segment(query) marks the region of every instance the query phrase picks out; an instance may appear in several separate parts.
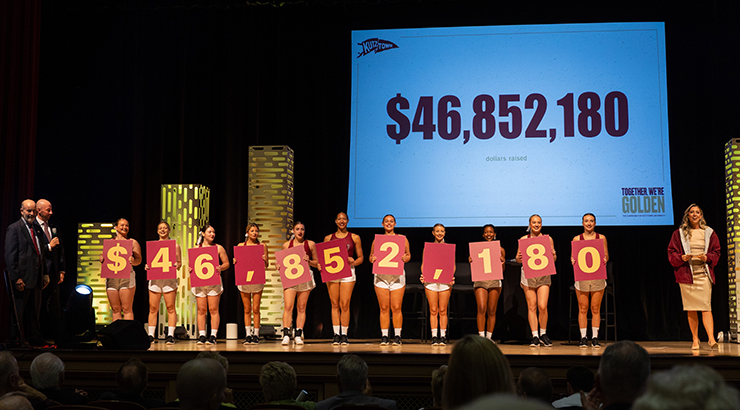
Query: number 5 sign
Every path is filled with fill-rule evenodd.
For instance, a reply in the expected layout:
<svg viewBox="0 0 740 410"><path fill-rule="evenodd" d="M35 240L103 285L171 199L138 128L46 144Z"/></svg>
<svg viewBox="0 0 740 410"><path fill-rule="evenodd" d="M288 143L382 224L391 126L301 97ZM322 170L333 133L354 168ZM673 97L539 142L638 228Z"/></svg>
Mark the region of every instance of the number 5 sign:
<svg viewBox="0 0 740 410"><path fill-rule="evenodd" d="M167 279L177 279L177 270L174 261L176 257L176 249L175 240L164 240L162 241L147 241L147 263L149 266L147 273L148 280Z"/></svg>
<svg viewBox="0 0 740 410"><path fill-rule="evenodd" d="M322 282L326 282L353 276L348 262L345 239L337 239L332 241L316 244L316 248L318 255L318 260L321 267L321 272Z"/></svg>
<svg viewBox="0 0 740 410"><path fill-rule="evenodd" d="M533 278L556 274L553 257L551 240L548 235L541 235L541 236L522 239L518 241L520 250L522 255L522 264L525 278Z"/></svg>
<svg viewBox="0 0 740 410"><path fill-rule="evenodd" d="M307 255L303 246L296 246L276 252L276 259L279 269L283 289L289 288L309 281L311 280L310 266L304 258Z"/></svg>
<svg viewBox="0 0 740 410"><path fill-rule="evenodd" d="M188 255L189 265L192 269L190 276L190 283L191 287L195 287L217 285L221 284L220 275L215 268L220 264L217 245L208 247L203 247L188 249Z"/></svg>
<svg viewBox="0 0 740 410"><path fill-rule="evenodd" d="M574 275L575 281L607 279L606 265L603 263L604 253L604 244L602 239L594 239L592 240L572 241L572 257L575 261L574 268Z"/></svg>
<svg viewBox="0 0 740 410"><path fill-rule="evenodd" d="M404 264L402 258L405 253L405 249L406 237L402 235L375 235L373 253L377 258L373 266L373 274L387 274L399 276L403 274Z"/></svg>

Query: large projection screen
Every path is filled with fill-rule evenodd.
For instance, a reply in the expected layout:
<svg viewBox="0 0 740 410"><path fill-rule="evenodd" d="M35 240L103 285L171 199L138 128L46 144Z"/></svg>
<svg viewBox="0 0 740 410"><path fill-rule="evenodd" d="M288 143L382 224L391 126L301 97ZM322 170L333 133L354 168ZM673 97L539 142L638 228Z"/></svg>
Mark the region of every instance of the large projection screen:
<svg viewBox="0 0 740 410"><path fill-rule="evenodd" d="M480 226L489 222L501 226L524 226L530 214L540 214L547 225L580 225L582 214L592 211L601 225L673 225L667 113L664 23L625 23L465 27L352 31L352 86L350 163L348 211L352 227L378 227L384 214L394 214L400 226L427 227L439 222L449 226Z"/></svg>

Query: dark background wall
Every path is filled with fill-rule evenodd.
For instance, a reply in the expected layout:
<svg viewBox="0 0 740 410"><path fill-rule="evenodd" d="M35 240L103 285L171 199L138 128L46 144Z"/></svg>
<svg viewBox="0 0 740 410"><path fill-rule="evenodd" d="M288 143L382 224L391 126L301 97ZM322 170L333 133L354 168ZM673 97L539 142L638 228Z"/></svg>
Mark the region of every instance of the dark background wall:
<svg viewBox="0 0 740 410"><path fill-rule="evenodd" d="M51 200L67 246L67 260L75 261L75 225L82 221L111 221L124 216L131 222L131 236L142 242L156 238L160 183L201 183L211 188L211 221L217 232L217 241L228 250L241 239L247 220L247 148L252 145L289 145L295 152L295 217L306 223L308 238L318 241L334 230L334 216L346 207L349 137L351 29L475 25L575 23L627 21L665 21L673 192L677 223L689 202L702 205L709 225L716 229L724 250L726 244L723 148L726 141L738 135L735 117L738 110L738 3L730 0L698 3L652 2L553 2L451 1L300 2L260 4L229 1L46 1L42 1L34 196ZM674 227L603 227L598 230L608 237L617 282L620 338L643 340L689 340L688 326L665 250ZM546 218L544 231L554 237L560 259L550 301L550 333L555 338L567 338L568 287L573 281L568 257L570 239L581 231L580 227L548 227ZM377 305L367 262L362 266L353 301L354 337L378 337ZM319 285L309 301L308 337L328 336L331 323L325 286ZM713 304L717 331L728 328L727 260L725 251L716 271ZM449 228L447 241L458 244L458 261L466 260L467 242L479 240L481 227ZM229 285L222 301L222 323L240 321L238 293ZM420 259L423 242L432 240L430 229L397 228L410 239L414 261ZM135 306L136 319L146 321L147 299L144 269L140 269ZM498 229L499 238L511 256L526 223L522 227ZM373 234L381 232L379 220L377 229L358 230L367 254ZM619 172L619 163L593 164ZM17 216L17 207L2 210L13 221ZM233 269L224 273L224 283L233 283ZM63 290L69 292L75 276L70 274Z"/></svg>

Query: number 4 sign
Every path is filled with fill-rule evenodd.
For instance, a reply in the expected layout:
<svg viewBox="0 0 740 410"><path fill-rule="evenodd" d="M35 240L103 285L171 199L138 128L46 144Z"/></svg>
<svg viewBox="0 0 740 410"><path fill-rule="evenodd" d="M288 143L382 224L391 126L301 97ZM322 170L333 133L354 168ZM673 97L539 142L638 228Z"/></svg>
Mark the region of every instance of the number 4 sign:
<svg viewBox="0 0 740 410"><path fill-rule="evenodd" d="M149 267L147 274L148 280L167 279L177 279L177 269L175 268L176 250L175 240L165 240L161 241L147 241L147 263Z"/></svg>
<svg viewBox="0 0 740 410"><path fill-rule="evenodd" d="M373 265L373 274L387 274L399 276L403 274L404 264L402 258L405 253L405 247L406 237L402 235L375 235L373 252L377 259Z"/></svg>

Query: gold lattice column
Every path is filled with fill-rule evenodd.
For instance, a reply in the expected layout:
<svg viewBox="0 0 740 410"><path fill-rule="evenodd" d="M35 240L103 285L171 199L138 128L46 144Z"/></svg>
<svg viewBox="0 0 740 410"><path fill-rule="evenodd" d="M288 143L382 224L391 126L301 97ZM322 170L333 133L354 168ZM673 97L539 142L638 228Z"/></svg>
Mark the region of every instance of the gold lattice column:
<svg viewBox="0 0 740 410"><path fill-rule="evenodd" d="M730 338L733 342L738 342L738 336L740 332L740 323L738 316L737 290L740 279L738 275L740 268L740 232L740 139L732 139L725 144L726 192L727 218L727 232L729 304Z"/></svg>
<svg viewBox="0 0 740 410"><path fill-rule="evenodd" d="M255 222L260 228L260 241L266 244L271 255L268 267L266 271L266 283L261 302L261 325L281 326L283 308L282 289L279 273L275 267L274 253L280 250L288 235L289 228L293 222L293 150L286 146L250 146L249 150L248 167L249 165L248 218L249 222Z"/></svg>
<svg viewBox="0 0 740 410"><path fill-rule="evenodd" d="M100 277L101 264L98 259L103 250L103 240L115 238L115 231L113 228L113 223L78 223L77 268L77 284L84 284L90 286L93 291L93 307L95 311L96 324L107 324L111 323L112 319L110 308L105 286L105 279Z"/></svg>
<svg viewBox="0 0 740 410"><path fill-rule="evenodd" d="M178 317L178 326L184 326L191 338L197 336L197 317L195 297L192 293L187 272L189 266L187 249L192 248L196 243L199 229L209 221L210 188L196 184L162 184L161 189L161 219L166 221L170 224L171 230L170 237L175 240L181 249L182 266L178 273L178 286L176 304L176 309ZM162 297L159 312L159 323L157 327L157 334L160 339L167 336L166 329L167 323L166 308Z"/></svg>

